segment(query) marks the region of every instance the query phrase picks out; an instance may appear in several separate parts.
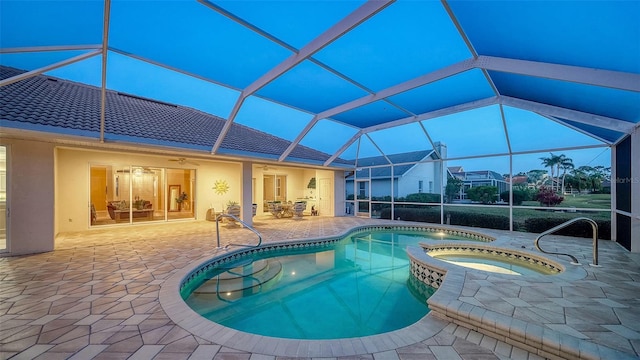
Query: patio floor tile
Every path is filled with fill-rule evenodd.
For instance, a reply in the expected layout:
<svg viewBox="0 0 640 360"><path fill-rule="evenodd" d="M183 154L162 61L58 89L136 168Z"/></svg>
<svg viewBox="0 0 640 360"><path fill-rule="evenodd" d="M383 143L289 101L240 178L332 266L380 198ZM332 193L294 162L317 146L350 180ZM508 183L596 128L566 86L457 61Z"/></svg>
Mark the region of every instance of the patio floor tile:
<svg viewBox="0 0 640 360"><path fill-rule="evenodd" d="M25 359L45 358L98 359L227 359L278 360L271 352L288 347L285 342L255 341L253 353L220 345L200 334L193 334L174 324L161 305L159 295L163 284L177 272L205 256L213 256L217 253L214 223L203 221L186 222L129 227L116 227L58 235L53 252L17 257L0 257L0 358ZM557 280L529 280L518 277L509 278L482 272L469 272L461 279L459 300L471 307L514 317L520 321L547 327L637 357L640 344L640 314L636 310L640 304L640 254L627 254L616 244L601 240L600 268L589 267L591 242L559 236L563 244L563 250L577 254L583 263L584 277L575 281ZM445 324L431 337L407 346L407 339L388 337L377 343L367 338L336 342L325 347L311 342L297 344L295 350L303 357L310 353L338 359L517 359L538 360L539 356L482 333L437 319ZM263 236L263 243L343 234L353 227L370 224L405 224L401 222L350 217L306 217L301 220L277 219L255 217L254 223ZM255 235L238 226L221 226L221 244L255 242ZM479 230L517 246L532 247L533 234ZM379 347L404 343L395 349L379 351ZM351 356L345 353L360 353L368 348L370 352ZM550 235L547 241L551 245L556 237Z"/></svg>

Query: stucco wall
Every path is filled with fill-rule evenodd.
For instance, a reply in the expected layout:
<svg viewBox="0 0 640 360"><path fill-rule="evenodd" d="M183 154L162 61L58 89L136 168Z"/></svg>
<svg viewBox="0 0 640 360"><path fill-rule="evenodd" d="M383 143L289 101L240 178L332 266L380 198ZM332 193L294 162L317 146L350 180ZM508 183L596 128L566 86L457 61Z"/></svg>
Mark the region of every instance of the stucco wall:
<svg viewBox="0 0 640 360"><path fill-rule="evenodd" d="M51 143L4 138L0 140L2 144L8 146L7 186L9 216L7 223L9 241L7 245L9 253L13 255L51 251L54 247L54 147Z"/></svg>
<svg viewBox="0 0 640 360"><path fill-rule="evenodd" d="M195 169L195 219L205 219L208 208L213 207L218 211L224 209L228 201L236 201L243 204L251 204L251 197L243 198L243 186L247 195L251 193L252 179L256 179L257 190L261 189L261 172L251 171L251 164L240 162L198 160L199 166L189 164L181 165L174 161L168 161L174 156L158 156L60 146L46 142L3 138L0 143L7 146L8 155L7 188L9 210L11 215L7 220L9 254L23 254L50 251L54 249L56 234L92 229L90 216L90 191L91 165L108 165L123 168L131 165L164 168ZM336 178L342 178L342 172L289 168L283 166L281 170L288 175L288 197L292 200L306 196L309 191L306 187L310 178L329 179L328 188L332 191ZM229 187L227 193L219 194L212 190L216 181L225 181ZM334 198L330 195L329 205L322 215L328 216L334 214ZM243 218L250 221L250 207L246 207L248 212L243 212Z"/></svg>
<svg viewBox="0 0 640 360"><path fill-rule="evenodd" d="M419 185L419 181L423 181L423 186L422 193L440 193L439 185L440 181L437 177L438 171L440 164L439 162L428 162L426 163L418 163L409 171L398 180L398 191L395 196L400 197L404 197L409 194L418 193ZM432 190L429 189L429 182L432 182Z"/></svg>
<svg viewBox="0 0 640 360"><path fill-rule="evenodd" d="M207 210L212 206L219 212L229 200L241 202L241 165L237 163L198 160L199 166L187 164L183 165L168 160L174 157L162 157L110 152L94 151L66 148L58 148L57 153L57 172L56 207L58 215L56 224L58 232L79 231L88 229L90 225L89 211L90 207L89 178L91 165L117 165L121 166L138 165L165 168L172 168L195 169L196 175L196 195L195 214L197 219L205 219ZM226 181L230 189L224 194L216 194L212 189L216 181Z"/></svg>

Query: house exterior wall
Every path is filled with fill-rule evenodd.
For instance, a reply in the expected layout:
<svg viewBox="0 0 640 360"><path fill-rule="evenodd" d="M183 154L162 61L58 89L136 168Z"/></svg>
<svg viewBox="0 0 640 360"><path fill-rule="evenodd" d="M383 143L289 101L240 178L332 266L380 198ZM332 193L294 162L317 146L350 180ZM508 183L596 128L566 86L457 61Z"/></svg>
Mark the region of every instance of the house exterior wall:
<svg viewBox="0 0 640 360"><path fill-rule="evenodd" d="M426 193L440 193L441 189L441 176L437 175L440 173L440 162L427 162L416 164L413 168L406 172L398 181L398 192L396 193L396 197L406 197L408 194L419 193L419 181L423 181L423 188L421 192ZM431 183L431 189L429 189L430 181Z"/></svg>
<svg viewBox="0 0 640 360"><path fill-rule="evenodd" d="M373 179L371 182L371 198L378 198L391 195L391 179L389 178L387 179ZM396 190L397 188L397 183L394 183ZM394 194L397 194L397 191L394 191Z"/></svg>
<svg viewBox="0 0 640 360"><path fill-rule="evenodd" d="M344 171L333 171L334 195L334 216L344 216L346 210L344 205L346 199L345 194L345 190Z"/></svg>
<svg viewBox="0 0 640 360"><path fill-rule="evenodd" d="M419 181L423 180L423 188L422 192L427 193L431 192L438 194L442 191L441 163L438 161L417 163L401 177L396 177L395 181L391 185L391 178L375 178L371 180L371 197L377 197L388 196L392 194L391 190L393 185L393 194L394 198L402 197L419 192ZM354 185L353 179L349 179L345 181L345 194L348 196L354 194ZM365 180L361 178L358 180ZM356 187L355 191L358 192Z"/></svg>
<svg viewBox="0 0 640 360"><path fill-rule="evenodd" d="M7 221L8 237L7 250L10 254L16 255L52 251L54 247L55 226L54 222L55 214L55 185L54 181L55 167L54 146L48 142L2 138L0 143L8 146L9 157L10 161L7 164L7 186L8 201L7 206L9 213Z"/></svg>
<svg viewBox="0 0 640 360"><path fill-rule="evenodd" d="M198 160L199 166L187 164L181 165L168 160L174 157L161 157L136 154L67 148L57 148L56 155L57 165L56 178L57 190L56 188L57 233L63 232L87 230L90 225L90 202L89 179L91 165L108 165L117 164L123 166L136 165L163 168L172 168L195 169L196 174L195 189L195 219L205 219L207 210L212 207L219 211L225 208L228 201L242 202L242 168L240 163ZM217 180L225 180L229 186L228 192L224 194L216 194L212 188Z"/></svg>

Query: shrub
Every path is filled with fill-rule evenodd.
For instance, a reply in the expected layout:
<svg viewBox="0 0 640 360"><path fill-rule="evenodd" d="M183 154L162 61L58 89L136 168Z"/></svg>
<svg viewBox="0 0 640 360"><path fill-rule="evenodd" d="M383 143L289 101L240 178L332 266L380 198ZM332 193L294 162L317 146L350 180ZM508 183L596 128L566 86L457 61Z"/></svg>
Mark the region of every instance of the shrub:
<svg viewBox="0 0 640 360"><path fill-rule="evenodd" d="M486 228L490 229L509 230L509 217L500 215L487 214L481 213L475 213L459 211L448 211L445 215L445 220L448 213L450 216L450 225L456 225Z"/></svg>
<svg viewBox="0 0 640 360"><path fill-rule="evenodd" d="M498 193L498 188L494 186L478 186L476 187L472 187L466 190L467 197L473 201L482 202L480 203L487 204L496 202Z"/></svg>
<svg viewBox="0 0 640 360"><path fill-rule="evenodd" d="M371 201L376 201L391 202L391 196L372 196L371 199Z"/></svg>
<svg viewBox="0 0 640 360"><path fill-rule="evenodd" d="M424 208L396 207L394 215L395 219L399 218L404 221L413 221L433 223L440 223L440 213L439 208L437 209ZM381 210L380 217L383 219L391 219L391 208L389 207Z"/></svg>
<svg viewBox="0 0 640 360"><path fill-rule="evenodd" d="M399 198L398 201L410 202L423 203L439 203L441 198L441 194L425 193L415 193L409 194L403 198Z"/></svg>
<svg viewBox="0 0 640 360"><path fill-rule="evenodd" d="M557 195L552 189L545 187L541 187L538 192L536 196L536 201L538 201L541 206L547 206L549 207L557 205L564 201L564 197Z"/></svg>
<svg viewBox="0 0 640 360"><path fill-rule="evenodd" d="M514 187L513 192L513 204L516 205L521 205L523 201L527 201L531 200L531 195L528 189L515 189ZM501 200L505 202L509 202L509 191L505 191L500 194L500 196Z"/></svg>

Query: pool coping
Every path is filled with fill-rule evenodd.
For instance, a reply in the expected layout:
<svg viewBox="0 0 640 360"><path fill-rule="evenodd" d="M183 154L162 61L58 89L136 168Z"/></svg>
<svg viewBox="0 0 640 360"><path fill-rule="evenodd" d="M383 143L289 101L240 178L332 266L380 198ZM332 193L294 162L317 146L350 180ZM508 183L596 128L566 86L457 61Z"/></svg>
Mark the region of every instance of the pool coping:
<svg viewBox="0 0 640 360"><path fill-rule="evenodd" d="M476 232L429 225L365 225L352 228L341 234L332 236L274 242L255 248L218 249L216 255L203 257L197 261L195 266L189 266L178 270L162 284L159 294L160 305L171 320L188 332L205 340L235 349L255 353L274 356L301 357L323 357L354 356L381 352L415 344L431 338L445 328L449 323L432 315L428 314L413 324L398 330L369 336L339 339L319 340L286 339L253 334L232 329L203 318L187 305L180 295L180 290L187 280L195 275L193 270L206 268L225 258L231 260L255 252L268 251L307 245L322 246L317 243L329 244L360 231L383 229L442 231L448 233L466 233L480 241L486 242L496 240L491 236Z"/></svg>
<svg viewBox="0 0 640 360"><path fill-rule="evenodd" d="M428 285L438 285L438 289L427 301L431 315L489 336L545 358L576 358L588 360L611 359L637 359L629 354L601 345L550 329L543 326L518 319L460 300L467 272L486 272L482 270L469 269L442 261L427 255L424 247L469 246L493 248L545 259L563 268L561 273L549 275L527 275L527 279L551 277L555 280L569 282L585 278L587 274L583 268L570 265L566 266L557 261L525 250L515 249L499 237L489 247L471 243L449 243L431 242L408 248L407 252L411 260L411 273ZM490 275L496 277L513 278L513 275L494 273Z"/></svg>
<svg viewBox="0 0 640 360"><path fill-rule="evenodd" d="M252 334L225 327L202 317L190 308L181 298L180 289L190 274L215 260L244 253L252 249L243 248L231 250L218 249L214 255L200 258L194 265L177 270L161 287L159 295L160 305L172 321L195 336L229 348L265 355L295 357L327 357L352 356L377 353L415 344L428 339L440 332L451 323L479 332L543 357L554 358L562 357L567 358L598 359L604 358L633 359L629 354L552 330L543 326L523 321L459 300L464 283L467 269L435 259L425 254L424 250L408 249L409 255L440 270L439 275L443 279L439 288L427 301L431 311L416 323L401 329L386 333L363 337L327 340L302 340L278 338ZM491 247L503 247L516 251L508 242L492 236L462 229L435 226L407 225L400 226L386 225L365 225L352 228L342 234L319 238L291 240L270 243L262 247L274 248L318 242L330 242L364 229L382 228L455 230L479 235L492 241ZM566 267L562 274L542 276L562 277L563 282L582 278L586 275L580 267ZM496 276L508 276L512 275L492 274ZM456 245L467 241L458 240ZM468 241L477 245L479 241Z"/></svg>

